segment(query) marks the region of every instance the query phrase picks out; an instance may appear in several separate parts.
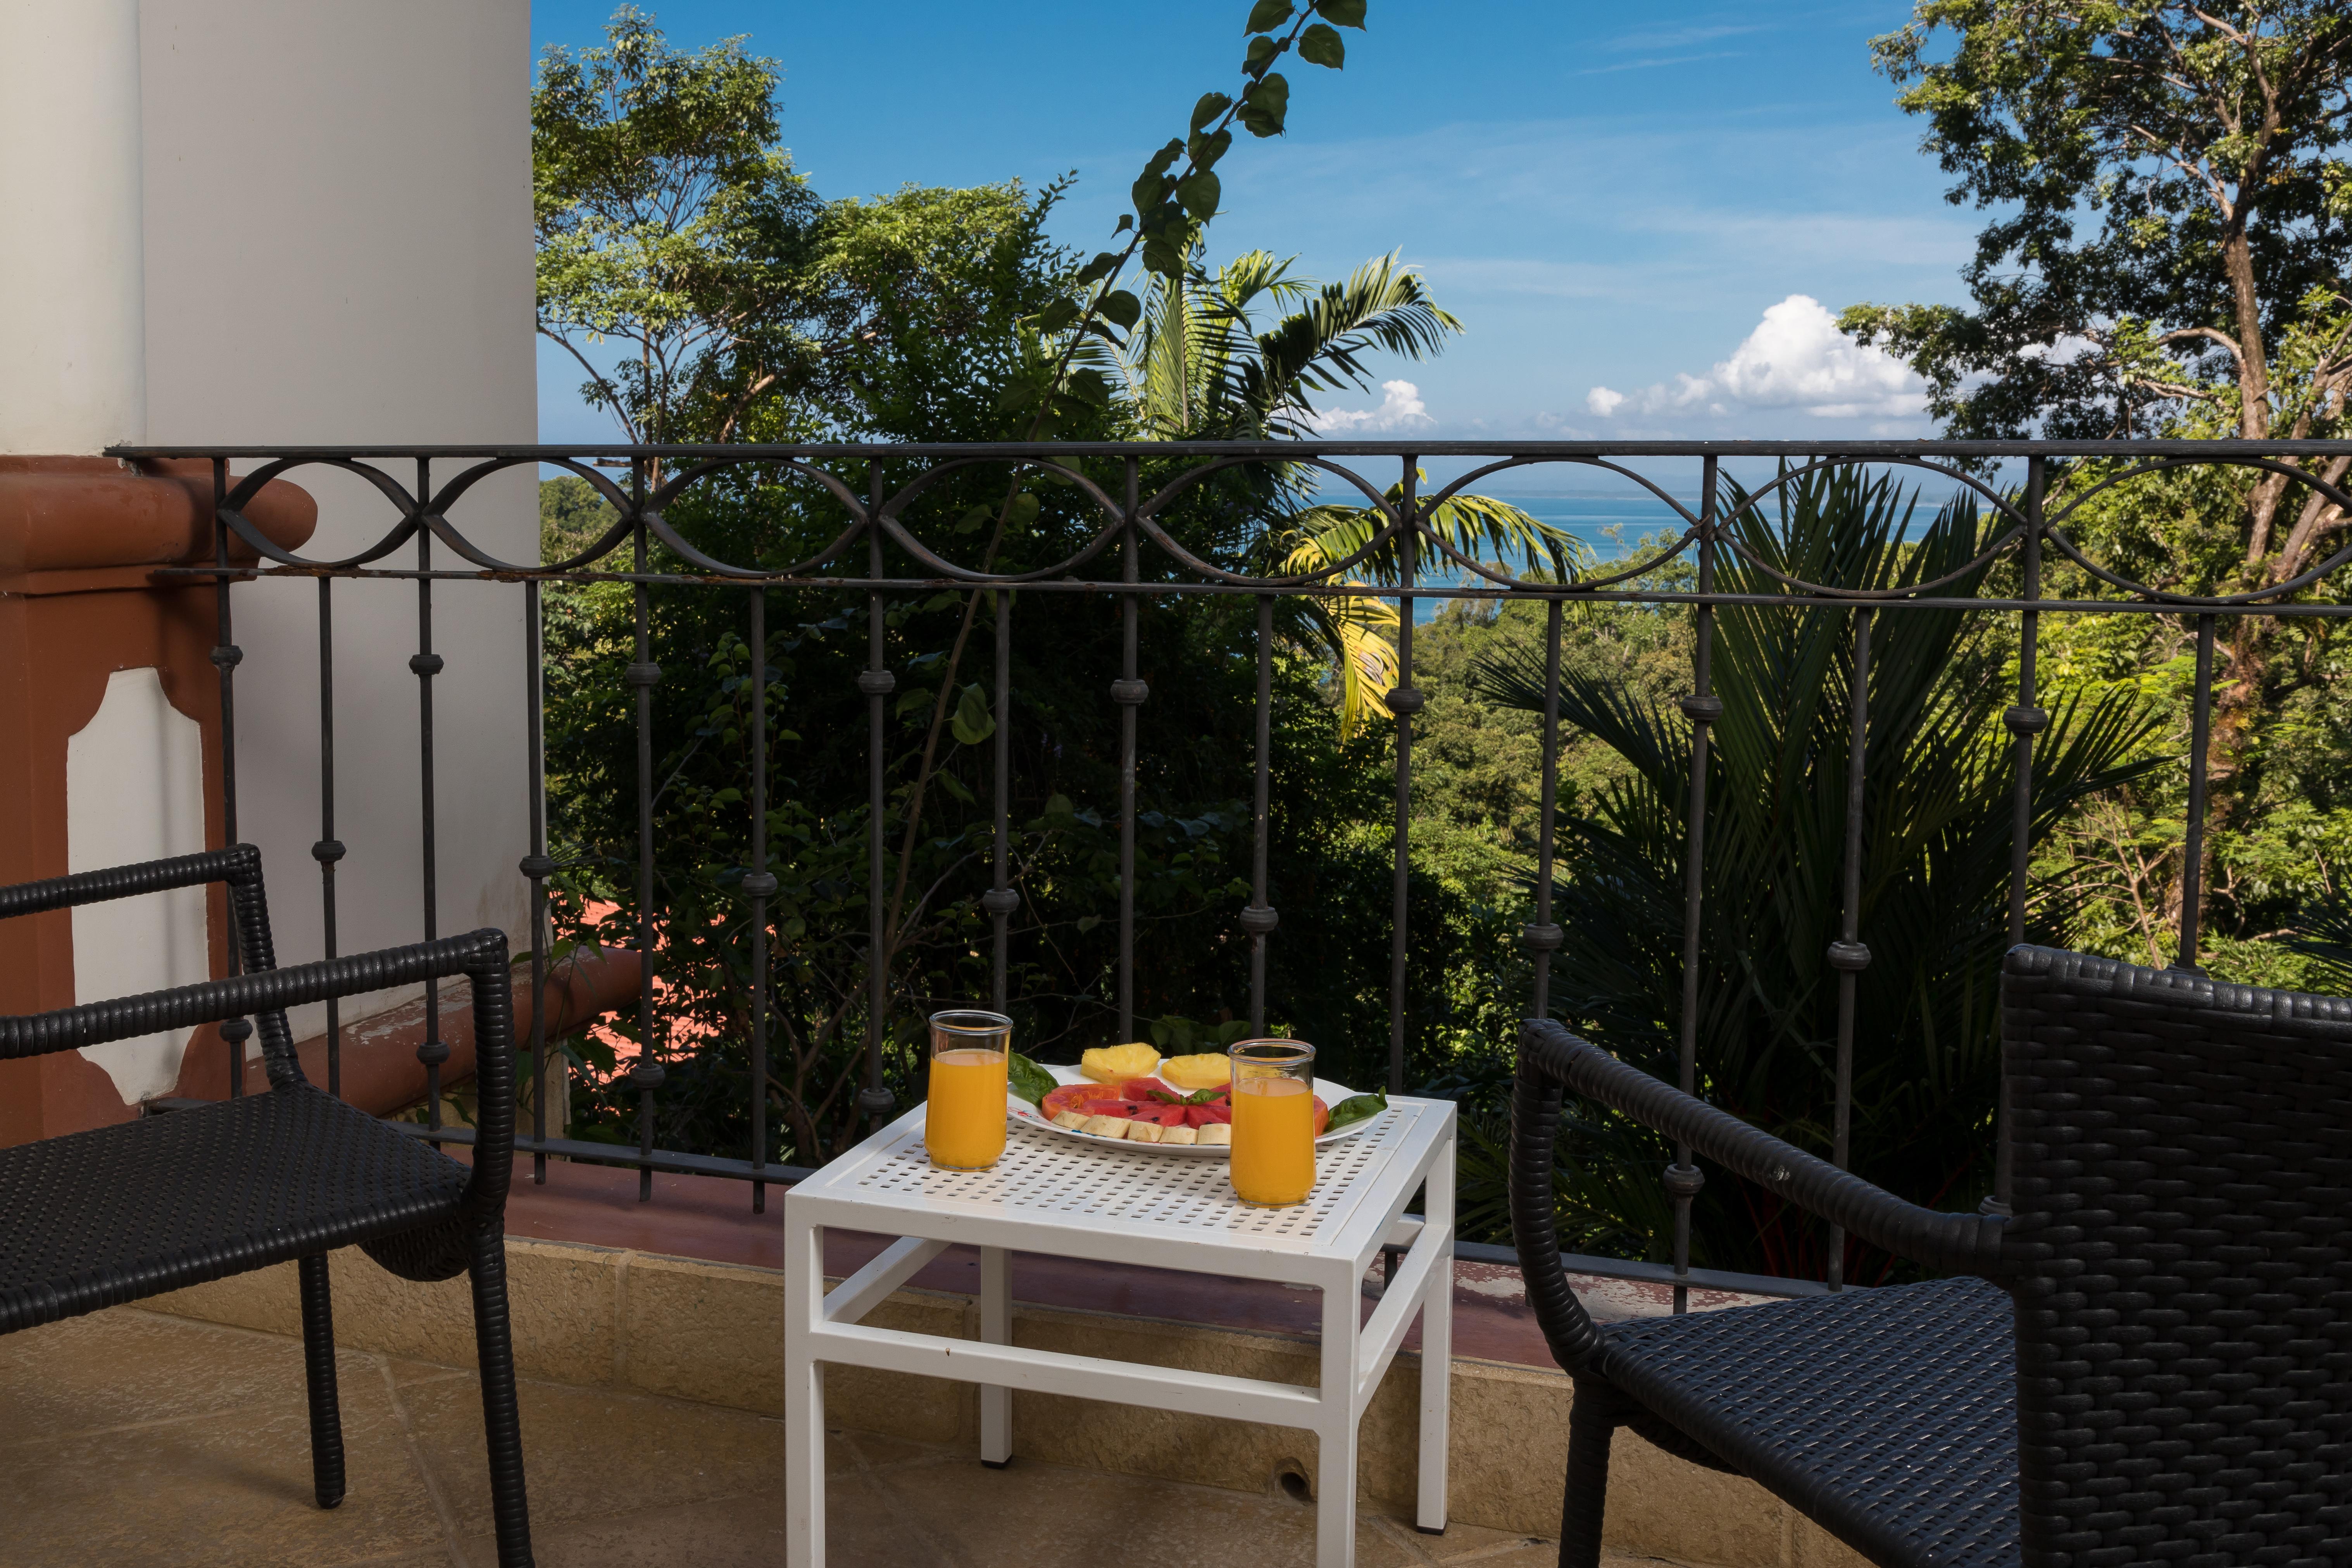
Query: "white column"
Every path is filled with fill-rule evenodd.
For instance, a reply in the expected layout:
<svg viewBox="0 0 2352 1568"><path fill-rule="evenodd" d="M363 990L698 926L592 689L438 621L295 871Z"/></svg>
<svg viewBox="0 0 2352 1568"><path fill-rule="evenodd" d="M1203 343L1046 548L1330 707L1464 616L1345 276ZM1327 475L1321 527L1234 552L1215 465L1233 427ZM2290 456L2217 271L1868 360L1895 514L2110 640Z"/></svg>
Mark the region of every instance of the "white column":
<svg viewBox="0 0 2352 1568"><path fill-rule="evenodd" d="M142 227L142 126L138 0L0 0L0 454L93 455L111 444L142 440L145 433L144 315Z"/></svg>

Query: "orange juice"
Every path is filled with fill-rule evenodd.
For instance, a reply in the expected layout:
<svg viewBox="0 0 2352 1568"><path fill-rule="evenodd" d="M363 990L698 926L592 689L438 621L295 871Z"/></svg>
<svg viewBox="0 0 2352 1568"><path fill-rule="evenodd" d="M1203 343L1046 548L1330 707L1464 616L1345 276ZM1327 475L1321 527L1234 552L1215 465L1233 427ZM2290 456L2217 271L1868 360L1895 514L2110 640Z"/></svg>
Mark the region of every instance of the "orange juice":
<svg viewBox="0 0 2352 1568"><path fill-rule="evenodd" d="M1005 1147L1009 1058L1005 1052L971 1048L941 1050L931 1057L925 1127L925 1143L933 1165L954 1169L985 1169L996 1163Z"/></svg>
<svg viewBox="0 0 2352 1568"><path fill-rule="evenodd" d="M1230 1176L1236 1195L1245 1204L1280 1207L1305 1201L1315 1181L1313 1096L1309 1083L1286 1076L1238 1077L1232 1086L1233 1130Z"/></svg>

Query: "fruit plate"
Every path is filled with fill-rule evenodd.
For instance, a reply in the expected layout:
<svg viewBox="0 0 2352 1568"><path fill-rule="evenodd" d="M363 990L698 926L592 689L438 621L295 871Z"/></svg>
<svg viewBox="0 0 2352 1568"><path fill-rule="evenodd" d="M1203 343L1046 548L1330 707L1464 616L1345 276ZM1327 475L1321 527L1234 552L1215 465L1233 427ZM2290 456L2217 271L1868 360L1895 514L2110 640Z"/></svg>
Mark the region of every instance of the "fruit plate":
<svg viewBox="0 0 2352 1568"><path fill-rule="evenodd" d="M1008 1092L1008 1116L1011 1121L1054 1136L1076 1140L1094 1146L1181 1158L1224 1159L1230 1156L1230 1145L1135 1143L1061 1127L1047 1120L1036 1106ZM1317 1141L1318 1148L1356 1136L1381 1121L1385 1111L1321 1135ZM1333 1081L1317 1078L1312 1091L1328 1106L1335 1106L1359 1092ZM1044 1068L1060 1086L1086 1081L1085 1076L1076 1067L1047 1066Z"/></svg>

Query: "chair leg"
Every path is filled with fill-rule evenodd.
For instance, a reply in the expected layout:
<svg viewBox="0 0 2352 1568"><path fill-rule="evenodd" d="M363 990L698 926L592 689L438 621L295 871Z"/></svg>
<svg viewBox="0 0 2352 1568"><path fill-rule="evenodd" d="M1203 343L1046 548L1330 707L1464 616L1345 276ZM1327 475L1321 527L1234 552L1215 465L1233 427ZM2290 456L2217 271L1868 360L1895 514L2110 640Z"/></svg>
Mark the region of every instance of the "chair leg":
<svg viewBox="0 0 2352 1568"><path fill-rule="evenodd" d="M328 1255L321 1253L301 1257L298 1264L316 1501L323 1509L333 1509L344 1499L346 1489L344 1449L341 1426Z"/></svg>
<svg viewBox="0 0 2352 1568"><path fill-rule="evenodd" d="M494 1521L500 1568L530 1568L532 1561L505 1274L502 1227L493 1225L477 1231L471 1238L469 1263Z"/></svg>
<svg viewBox="0 0 2352 1568"><path fill-rule="evenodd" d="M1611 1447L1622 1414L1621 1395L1596 1378L1576 1378L1570 1417L1570 1441L1559 1561L1560 1568L1599 1568Z"/></svg>

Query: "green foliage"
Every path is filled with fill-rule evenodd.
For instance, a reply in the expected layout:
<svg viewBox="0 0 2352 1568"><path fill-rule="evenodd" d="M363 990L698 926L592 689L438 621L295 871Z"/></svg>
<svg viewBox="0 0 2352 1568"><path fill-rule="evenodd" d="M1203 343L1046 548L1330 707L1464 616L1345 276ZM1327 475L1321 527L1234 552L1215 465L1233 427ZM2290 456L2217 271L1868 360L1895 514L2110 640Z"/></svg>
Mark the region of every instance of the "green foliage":
<svg viewBox="0 0 2352 1568"><path fill-rule="evenodd" d="M649 16L625 5L608 23L606 45L573 53L559 46L545 50L532 102L540 331L570 350L587 375L583 397L613 415L634 442L677 440L677 414L688 407L721 429L731 429L751 399L814 368L813 347L798 325L813 308L808 265L820 205L777 142L774 62L747 55L739 37L688 55L670 50ZM628 346L628 356L602 368L589 350L610 341Z"/></svg>
<svg viewBox="0 0 2352 1568"><path fill-rule="evenodd" d="M1956 180L1948 198L1993 212L1963 273L1971 305L1854 306L1841 321L1849 333L1882 342L1929 380L1931 411L1957 438L2146 435L2187 405L2205 405L2256 437L2273 426L2267 364L2315 291L2338 292L2352 252L2352 173L2343 151L2352 122L2352 16L2330 0L2201 6L2168 0L2057 7L2022 0L1917 0L1911 24L1873 43L1878 68L1904 89L1896 101L1928 122L1925 147Z"/></svg>
<svg viewBox="0 0 2352 1568"><path fill-rule="evenodd" d="M1997 1073L1995 996L2006 927L2013 755L1998 717L2007 701L1990 616L1906 610L1878 613L1872 637L1858 923L1872 954L1855 986L1853 1167L1865 1177L1924 1205L1965 1205L1985 1189ZM1696 1039L1700 1092L1713 1102L1824 1155L1829 1152L1839 982L1825 955L1841 932L1853 614L1732 605L1717 612L1714 671L1725 714L1711 729ZM1553 907L1566 938L1552 967L1554 1011L1613 1053L1672 1080L1682 1026L1684 849L1691 731L1643 685L1570 664L1561 674L1561 720L1611 750L1626 768L1559 817L1564 870ZM1953 503L1916 532L1913 502L1889 481L1827 468L1784 490L1769 513L1727 481L1725 508L1738 538L1762 561L1788 574L1852 588L1923 582L1958 571L1987 540L1973 505ZM1564 1232L1588 1248L1640 1244L1658 1258L1672 1232L1657 1175L1672 1151L1626 1121L1585 1107L1575 1116L1559 1182ZM2037 840L2085 796L2128 783L2147 770L2131 760L2150 729L2128 697L2116 695L2059 707L2037 751L2032 813ZM1695 1258L1713 1267L1818 1276L1822 1228L1759 1190L1717 1172L1694 1210ZM1539 711L1543 665L1523 647L1481 661L1475 681L1500 706ZM2074 910L2069 890L2043 884L2028 916L2030 936L2061 938ZM1761 570L1727 563L1722 587L1732 594L1772 591ZM1940 591L1969 597L1982 586L1981 566ZM1848 1277L1873 1278L1889 1260L1857 1257Z"/></svg>

